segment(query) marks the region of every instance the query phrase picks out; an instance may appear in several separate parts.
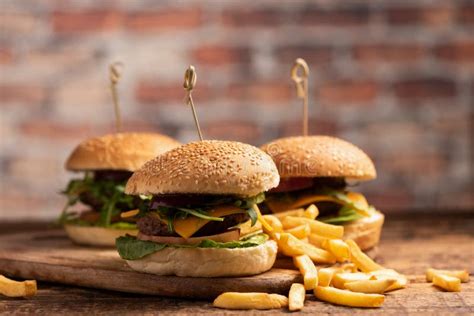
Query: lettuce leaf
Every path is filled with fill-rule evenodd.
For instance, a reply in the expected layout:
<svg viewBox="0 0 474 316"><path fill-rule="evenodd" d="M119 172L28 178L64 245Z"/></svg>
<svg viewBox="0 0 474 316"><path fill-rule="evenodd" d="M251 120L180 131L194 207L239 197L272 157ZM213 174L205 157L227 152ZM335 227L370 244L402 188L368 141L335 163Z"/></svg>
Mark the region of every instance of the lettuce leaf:
<svg viewBox="0 0 474 316"><path fill-rule="evenodd" d="M255 247L264 243L268 240L268 236L264 234L258 234L241 240L228 242L218 242L211 240L204 240L196 245L176 245L156 243L151 241L143 241L129 235L120 237L116 239L116 247L120 257L126 260L136 260L159 251L167 247L180 248L225 248L229 249Z"/></svg>
<svg viewBox="0 0 474 316"><path fill-rule="evenodd" d="M128 260L135 260L139 259L163 249L168 246L165 244L160 244L149 241L138 240L134 237L127 235L128 236L123 236L116 239L116 247L121 258Z"/></svg>
<svg viewBox="0 0 474 316"><path fill-rule="evenodd" d="M361 215L350 205L345 205L338 211L337 215L329 216L318 218L318 220L328 224L341 225L358 220L359 219L365 217Z"/></svg>

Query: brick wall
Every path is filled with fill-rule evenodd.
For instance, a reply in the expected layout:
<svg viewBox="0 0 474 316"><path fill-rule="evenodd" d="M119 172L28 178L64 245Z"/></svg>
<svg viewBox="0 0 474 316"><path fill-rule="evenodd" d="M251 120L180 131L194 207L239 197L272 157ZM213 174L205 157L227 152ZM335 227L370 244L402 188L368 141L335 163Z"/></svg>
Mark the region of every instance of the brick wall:
<svg viewBox="0 0 474 316"><path fill-rule="evenodd" d="M0 0L1 9L0 18L0 219L36 217L49 218L58 213L64 200L57 194L72 175L63 171L63 163L68 154L81 139L113 130L113 111L107 85L107 65L118 58L126 64L120 91L125 125L128 130L157 130L185 141L197 139L189 108L183 105L182 79L185 68L192 63L198 70L198 83L194 94L205 137L239 140L258 145L277 137L299 134L300 130L300 109L288 72L295 57L305 57L311 68L310 91L310 132L314 134L331 134L350 140L365 150L373 157L379 172L379 179L359 186L375 204L385 211L470 209L474 207L472 181L472 132L474 93L474 1L295 1L291 0L271 1L151 1L147 0L95 1L28 1Z"/></svg>

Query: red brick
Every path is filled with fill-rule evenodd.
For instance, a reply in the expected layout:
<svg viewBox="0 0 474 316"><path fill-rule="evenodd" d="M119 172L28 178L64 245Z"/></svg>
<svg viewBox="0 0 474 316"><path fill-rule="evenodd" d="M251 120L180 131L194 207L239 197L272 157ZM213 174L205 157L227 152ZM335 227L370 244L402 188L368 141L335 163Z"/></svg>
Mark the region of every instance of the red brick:
<svg viewBox="0 0 474 316"><path fill-rule="evenodd" d="M338 133L339 129L337 122L333 120L323 119L310 119L308 123L309 131L308 131L310 135L334 135ZM302 119L298 120L281 123L280 134L281 137L297 135L302 135Z"/></svg>
<svg viewBox="0 0 474 316"><path fill-rule="evenodd" d="M197 63L209 65L220 66L228 64L243 63L249 63L251 58L250 54L250 50L247 48L237 47L233 47L217 45L203 45L193 50L191 54L193 59L197 61Z"/></svg>
<svg viewBox="0 0 474 316"><path fill-rule="evenodd" d="M454 17L454 10L449 7L433 7L421 8L403 7L398 8L394 8L388 9L387 14L387 18L389 23L399 25L421 24L435 26L442 26L447 25L451 23Z"/></svg>
<svg viewBox="0 0 474 316"><path fill-rule="evenodd" d="M14 83L10 84L0 84L0 104L11 103L17 103L32 104L32 105L41 103L45 100L47 95L46 90L42 87L35 85L30 84Z"/></svg>
<svg viewBox="0 0 474 316"><path fill-rule="evenodd" d="M125 26L129 29L133 31L145 32L148 31L171 30L178 29L190 29L201 25L203 21L201 9L196 8L192 8L188 9L178 10L177 9L154 11L144 11L132 13L126 16L125 22Z"/></svg>
<svg viewBox="0 0 474 316"><path fill-rule="evenodd" d="M276 49L276 54L279 59L282 63L287 64L290 68L296 58L302 58L306 60L311 66L328 63L332 58L332 51L331 47L323 46L293 45L295 46L288 46L280 47Z"/></svg>
<svg viewBox="0 0 474 316"><path fill-rule="evenodd" d="M70 140L72 139L77 140L102 134L113 131L112 127L97 127L87 123L69 124L65 123L48 121L37 118L26 122L20 125L19 129L22 134L28 137L35 137L54 140Z"/></svg>
<svg viewBox="0 0 474 316"><path fill-rule="evenodd" d="M369 204L375 206L376 208L384 213L388 213L406 210L412 210L414 206L415 199L412 192L407 189L399 189L391 187L391 188L386 190L374 192L370 192L365 195L367 199Z"/></svg>
<svg viewBox="0 0 474 316"><path fill-rule="evenodd" d="M33 194L26 194L23 187L21 192L11 193L0 192L0 209L2 209L2 212L0 212L0 219L3 220L9 219L18 221L20 219L25 219L30 221L35 218L39 217L38 211L42 208L46 206L51 198L46 196L33 196ZM56 209L58 210L54 210L50 213L60 214L60 208Z"/></svg>
<svg viewBox="0 0 474 316"><path fill-rule="evenodd" d="M222 14L221 21L223 25L228 26L236 27L249 26L275 26L282 22L282 15L279 11L271 9L263 9L245 10L233 9L231 10L225 10Z"/></svg>
<svg viewBox="0 0 474 316"><path fill-rule="evenodd" d="M230 140L243 141L241 142L251 143L255 144L256 140L260 137L261 133L261 128L255 124L247 121L227 120L217 120L203 125L203 133L206 138L215 139Z"/></svg>
<svg viewBox="0 0 474 316"><path fill-rule="evenodd" d="M435 48L435 54L438 58L451 61L458 62L474 62L474 41L467 40L465 41L459 41L440 45Z"/></svg>
<svg viewBox="0 0 474 316"><path fill-rule="evenodd" d="M294 97L293 94L293 88L290 83L291 82L286 83L279 81L275 82L250 82L245 84L241 83L237 84L232 84L228 87L226 95L229 98L241 100L242 99L265 103L266 102L274 102L285 103Z"/></svg>
<svg viewBox="0 0 474 316"><path fill-rule="evenodd" d="M6 48L2 47L0 49L0 64L7 64L12 62L13 60L13 56L12 51Z"/></svg>
<svg viewBox="0 0 474 316"><path fill-rule="evenodd" d="M120 25L122 17L120 13L116 11L98 10L89 10L85 11L57 11L52 14L51 21L54 31L61 33L77 32L80 33L85 32L108 31L117 29Z"/></svg>
<svg viewBox="0 0 474 316"><path fill-rule="evenodd" d="M425 49L421 45L415 44L362 44L354 46L353 50L353 55L355 59L364 62L376 62L380 61L387 62L410 62L421 59L425 54Z"/></svg>
<svg viewBox="0 0 474 316"><path fill-rule="evenodd" d="M458 12L457 13L459 22L463 24L467 24L471 25L474 24L474 4L472 3L470 4L466 2L466 3L458 8Z"/></svg>
<svg viewBox="0 0 474 316"><path fill-rule="evenodd" d="M41 20L32 13L22 12L15 12L4 10L0 13L0 25L2 34L11 34L12 36L27 35L32 33L38 28L43 25Z"/></svg>
<svg viewBox="0 0 474 316"><path fill-rule="evenodd" d="M316 25L333 26L337 27L344 26L367 25L369 21L369 10L367 6L355 6L351 8L326 10L318 8L306 8L300 12L300 17L297 22L307 25Z"/></svg>
<svg viewBox="0 0 474 316"><path fill-rule="evenodd" d="M409 79L402 81L395 82L393 86L394 91L395 95L401 99L425 99L442 98L455 97L457 90L454 82L450 80L442 78L425 78L423 79Z"/></svg>
<svg viewBox="0 0 474 316"><path fill-rule="evenodd" d="M186 95L182 82L178 82L170 84L161 84L145 80L141 80L135 88L135 97L139 102L147 104L153 104L167 102L180 102L182 103ZM211 89L207 86L198 82L198 84L193 91L193 99L197 101L204 101L209 99L212 93Z"/></svg>
<svg viewBox="0 0 474 316"><path fill-rule="evenodd" d="M343 80L323 84L319 89L317 96L324 102L331 104L351 104L355 103L362 104L372 104L378 94L378 88L377 84L371 81L357 81Z"/></svg>
<svg viewBox="0 0 474 316"><path fill-rule="evenodd" d="M379 169L386 171L384 172L395 174L401 176L408 176L413 175L413 172L423 170L423 175L425 178L430 177L436 177L441 175L447 166L447 161L440 153L427 153L420 149L417 150L414 150L399 152L398 155L400 159L395 159L391 156L384 159L383 160L379 159L378 162Z"/></svg>

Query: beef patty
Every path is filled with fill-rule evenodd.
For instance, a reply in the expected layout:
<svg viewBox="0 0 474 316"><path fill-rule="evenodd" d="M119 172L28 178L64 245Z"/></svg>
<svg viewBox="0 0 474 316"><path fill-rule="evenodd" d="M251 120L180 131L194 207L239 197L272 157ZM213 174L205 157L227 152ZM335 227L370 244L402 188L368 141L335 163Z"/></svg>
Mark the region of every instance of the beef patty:
<svg viewBox="0 0 474 316"><path fill-rule="evenodd" d="M208 236L222 233L228 230L228 228L235 226L240 223L247 221L250 217L245 213L240 213L238 214L232 214L224 217L224 221L220 222L214 221L210 221L194 234L193 237L197 237ZM140 232L146 235L155 236L172 236L179 237L179 235L174 232L169 232L168 225L163 222L157 217L151 214L144 216L137 221L137 226Z"/></svg>

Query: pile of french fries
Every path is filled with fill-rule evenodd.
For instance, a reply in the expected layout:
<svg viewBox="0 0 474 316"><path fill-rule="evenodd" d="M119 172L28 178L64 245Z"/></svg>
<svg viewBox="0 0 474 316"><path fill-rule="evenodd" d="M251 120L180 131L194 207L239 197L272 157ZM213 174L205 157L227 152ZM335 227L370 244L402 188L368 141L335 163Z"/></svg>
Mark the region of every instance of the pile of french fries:
<svg viewBox="0 0 474 316"><path fill-rule="evenodd" d="M386 292L404 288L408 282L407 278L394 270L385 268L375 262L363 252L353 240L343 240L344 227L324 223L317 220L319 212L315 205L311 205L307 208L292 210L272 215L259 215L263 230L278 243L279 252L286 256L292 257L294 265L298 268L303 277L303 284L296 283L292 285L287 300L283 295L262 293L222 293L214 302L214 306L225 308L238 309L252 308L257 309L264 309L288 307L290 311L302 310L304 304L306 291L312 291L319 300L339 305L355 307L379 307L383 304Z"/></svg>

